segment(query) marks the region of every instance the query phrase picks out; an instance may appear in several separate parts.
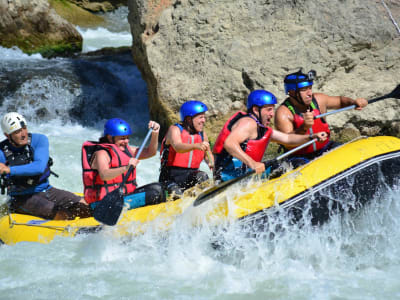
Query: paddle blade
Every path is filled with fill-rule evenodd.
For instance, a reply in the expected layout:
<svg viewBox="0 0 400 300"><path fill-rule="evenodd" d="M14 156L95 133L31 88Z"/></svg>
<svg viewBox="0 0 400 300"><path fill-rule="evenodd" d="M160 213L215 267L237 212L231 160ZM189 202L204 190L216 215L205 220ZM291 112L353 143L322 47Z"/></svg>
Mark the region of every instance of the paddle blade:
<svg viewBox="0 0 400 300"><path fill-rule="evenodd" d="M107 225L112 226L116 224L122 211L124 204L124 199L120 189L116 189L110 193L105 196L99 203L94 210L93 217L99 222Z"/></svg>
<svg viewBox="0 0 400 300"><path fill-rule="evenodd" d="M400 84L390 93L392 98L400 99Z"/></svg>
<svg viewBox="0 0 400 300"><path fill-rule="evenodd" d="M391 98L400 99L400 83L393 91L385 95L372 99L368 101L368 104L372 104L373 103L384 99Z"/></svg>

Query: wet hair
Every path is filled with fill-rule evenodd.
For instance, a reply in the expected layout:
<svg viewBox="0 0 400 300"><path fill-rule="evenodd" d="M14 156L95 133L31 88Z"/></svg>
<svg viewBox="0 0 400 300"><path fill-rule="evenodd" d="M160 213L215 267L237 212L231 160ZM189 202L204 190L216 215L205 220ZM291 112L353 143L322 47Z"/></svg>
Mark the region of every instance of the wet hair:
<svg viewBox="0 0 400 300"><path fill-rule="evenodd" d="M109 141L107 137L105 136L99 138L99 143L109 143Z"/></svg>

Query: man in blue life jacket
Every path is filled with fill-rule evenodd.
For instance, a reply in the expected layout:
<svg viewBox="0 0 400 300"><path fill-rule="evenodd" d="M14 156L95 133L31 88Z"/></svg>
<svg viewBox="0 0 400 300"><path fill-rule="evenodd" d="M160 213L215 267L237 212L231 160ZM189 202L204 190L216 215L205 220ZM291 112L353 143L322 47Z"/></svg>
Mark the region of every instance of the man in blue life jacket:
<svg viewBox="0 0 400 300"><path fill-rule="evenodd" d="M240 176L248 172L252 169L258 174L265 172L265 164L261 162L265 151L270 141L281 143L288 145L297 146L315 138L320 142L324 141L328 135L324 132L320 132L312 135L306 135L288 134L275 130L268 126L275 113L274 108L277 103L276 97L270 92L263 90L255 90L250 93L247 99L247 112L240 111L236 113L228 119L216 140L213 150L215 157L214 179L218 181L226 181Z"/></svg>
<svg viewBox="0 0 400 300"><path fill-rule="evenodd" d="M289 96L279 107L276 112L275 123L275 128L285 133L291 134L294 133L307 135L323 131L328 133L328 139L323 143L315 143L307 147L296 152L290 156L289 161L296 167L306 163L325 152L339 145L340 144L329 140L330 132L329 126L324 117L315 119L314 117L324 113L329 109L337 109L352 105L356 105L356 110L360 110L368 104L367 100L363 98L354 99L342 96L331 96L321 93L313 93L312 88L314 80L316 76L316 72L312 70L306 74L302 73L301 68L298 72L289 74L285 77L284 82L285 93ZM287 151L294 147L283 145Z"/></svg>
<svg viewBox="0 0 400 300"><path fill-rule="evenodd" d="M205 114L208 109L206 105L200 101L191 100L184 103L180 109L180 119L182 123L171 125L168 130L162 142L160 154L161 154L161 165L159 181L169 193L173 193L180 195L185 190L208 179L208 175L204 172L199 170L200 164L204 159L212 171L214 162L207 135L203 130L206 120Z"/></svg>
<svg viewBox="0 0 400 300"><path fill-rule="evenodd" d="M73 219L76 217L88 217L91 215L87 203L80 197L70 192L54 188L49 183L48 179L51 173L50 168L52 161L49 155L49 143L48 138L44 135L36 133L28 133L27 123L24 117L18 113L14 112L9 112L3 118L1 124L2 130L7 138L0 143L0 172L7 183L7 191L10 198L9 203L10 211L16 213L27 214L47 219Z"/></svg>

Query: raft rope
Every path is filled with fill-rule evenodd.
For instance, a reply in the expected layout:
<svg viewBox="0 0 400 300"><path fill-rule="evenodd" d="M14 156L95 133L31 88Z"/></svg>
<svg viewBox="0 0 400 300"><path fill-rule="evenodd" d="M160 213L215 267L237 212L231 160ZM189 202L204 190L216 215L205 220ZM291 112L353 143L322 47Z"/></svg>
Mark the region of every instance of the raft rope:
<svg viewBox="0 0 400 300"><path fill-rule="evenodd" d="M31 226L58 230L59 231L65 231L70 233L73 230L77 229L77 230L85 228L93 228L98 227L98 225L86 226L69 226L71 225L65 226L45 225L41 224L37 224L21 223L17 222L13 219L11 214L9 214L9 220L10 228L11 228L15 225Z"/></svg>
<svg viewBox="0 0 400 300"><path fill-rule="evenodd" d="M392 15L390 10L384 1L385 0L381 0L381 1L383 5L387 11L392 22L396 28L400 36L400 29L398 25L394 19Z"/></svg>

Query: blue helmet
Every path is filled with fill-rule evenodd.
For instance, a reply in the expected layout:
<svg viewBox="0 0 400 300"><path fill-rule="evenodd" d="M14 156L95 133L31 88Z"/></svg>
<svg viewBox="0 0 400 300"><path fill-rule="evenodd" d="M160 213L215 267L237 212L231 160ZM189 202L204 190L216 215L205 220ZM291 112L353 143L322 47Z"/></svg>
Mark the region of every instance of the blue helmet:
<svg viewBox="0 0 400 300"><path fill-rule="evenodd" d="M193 100L189 100L191 101L188 101L183 104L182 105L180 109L180 117L181 121L184 121L185 117L189 116L192 117L200 113L204 113L204 112L208 111L208 109L206 105L200 101Z"/></svg>
<svg viewBox="0 0 400 300"><path fill-rule="evenodd" d="M247 102L247 109L249 110L254 106L258 106L260 107L266 105L270 105L277 104L277 100L275 96L272 93L265 90L254 90L248 95Z"/></svg>
<svg viewBox="0 0 400 300"><path fill-rule="evenodd" d="M112 118L114 119L110 119L105 123L104 128L104 136L108 135L115 136L120 136L131 135L132 133L131 129L128 123L125 121L121 119L117 118Z"/></svg>
<svg viewBox="0 0 400 300"><path fill-rule="evenodd" d="M290 90L292 90L296 91L301 88L311 86L313 85L313 81L316 76L316 72L314 70L310 70L307 74L302 73L301 68L298 72L290 74L285 77L284 82L285 94L288 94Z"/></svg>

